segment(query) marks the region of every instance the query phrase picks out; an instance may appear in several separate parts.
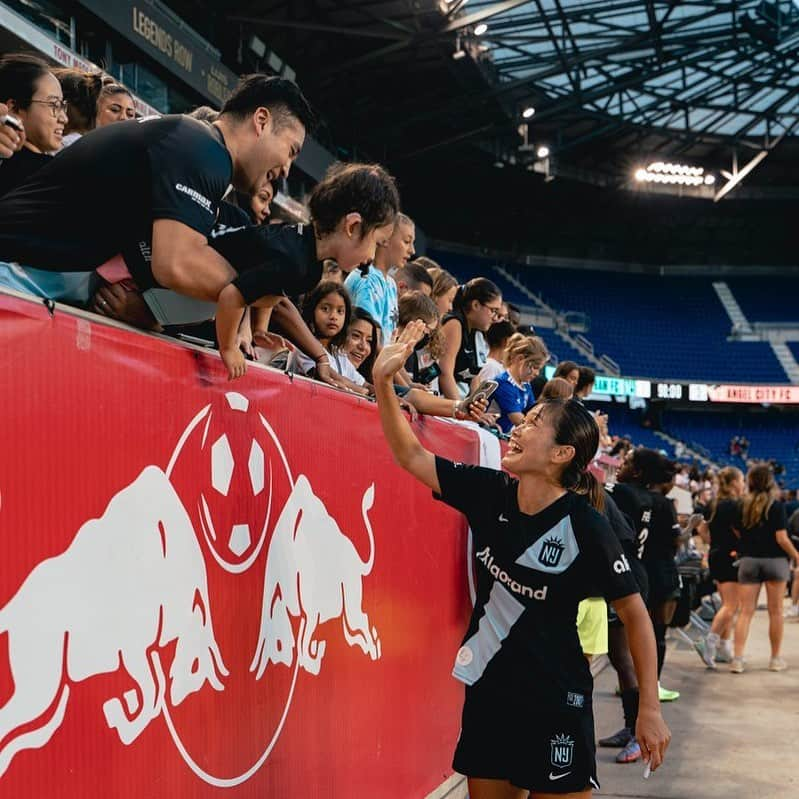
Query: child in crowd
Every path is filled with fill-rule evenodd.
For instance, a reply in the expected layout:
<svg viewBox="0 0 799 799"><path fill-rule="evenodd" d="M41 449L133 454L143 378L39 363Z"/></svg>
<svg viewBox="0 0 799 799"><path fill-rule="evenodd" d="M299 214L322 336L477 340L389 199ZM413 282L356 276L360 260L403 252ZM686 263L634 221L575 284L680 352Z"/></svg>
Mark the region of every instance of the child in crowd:
<svg viewBox="0 0 799 799"><path fill-rule="evenodd" d="M399 205L399 199L393 178L380 166L363 164L335 164L313 191L308 204L312 221L310 226L271 225L254 227L228 233L215 241L215 246L239 271L239 275L220 292L217 305L216 327L220 353L232 380L246 372L246 361L236 342L244 311L248 305L257 310L252 315L253 336L266 331L269 312L285 295L305 293L318 283L321 276L320 262L331 257L346 271L373 259L379 242L384 243L391 235ZM317 364L330 365L330 355L324 354L317 358Z"/></svg>
<svg viewBox="0 0 799 799"><path fill-rule="evenodd" d="M342 350L366 382L371 383L372 379L372 366L379 352L380 327L370 315L362 309L354 307L346 341Z"/></svg>
<svg viewBox="0 0 799 799"><path fill-rule="evenodd" d="M515 329L509 321L499 321L491 325L484 336L489 347L488 357L480 372L471 382L472 391L483 382L487 380L492 380L505 371L504 356L506 347L509 339L515 333Z"/></svg>
<svg viewBox="0 0 799 799"><path fill-rule="evenodd" d="M398 331L402 330L410 321L421 320L426 326L426 334L416 346L404 367L414 384L428 386L435 381L441 371L436 360L441 356L441 337L439 329L439 312L433 300L420 291L410 291L402 296L399 301Z"/></svg>
<svg viewBox="0 0 799 799"><path fill-rule="evenodd" d="M340 375L345 386L355 392L365 394L369 392L363 388L365 381L342 350L346 342L351 319L352 308L348 292L340 285L331 281L321 283L307 295L303 308L303 318L311 331L322 345L331 362L331 367ZM307 375L315 371L315 362L295 349L289 360L289 368Z"/></svg>
<svg viewBox="0 0 799 799"><path fill-rule="evenodd" d="M549 353L542 339L515 333L507 342L504 359L506 370L496 377L498 386L493 398L500 412L498 423L504 433L510 433L513 427L523 421L525 413L530 410L535 403L532 387L529 381L536 376L549 358Z"/></svg>
<svg viewBox="0 0 799 799"><path fill-rule="evenodd" d="M537 401L562 400L571 399L574 393L574 389L573 384L561 377L554 377L546 382L540 395Z"/></svg>

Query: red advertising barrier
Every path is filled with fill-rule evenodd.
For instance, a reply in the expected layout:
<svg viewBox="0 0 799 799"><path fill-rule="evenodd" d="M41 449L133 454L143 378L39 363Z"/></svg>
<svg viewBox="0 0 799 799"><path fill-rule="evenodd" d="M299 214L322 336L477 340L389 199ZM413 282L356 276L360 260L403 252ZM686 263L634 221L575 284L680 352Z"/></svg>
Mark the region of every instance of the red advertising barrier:
<svg viewBox="0 0 799 799"><path fill-rule="evenodd" d="M52 316L41 303L0 294L0 333L3 365L0 432L0 797L24 797L242 797L423 797L447 777L458 730L462 690L449 674L468 614L465 522L395 466L384 442L374 404L266 369L252 368L244 379L229 384L217 355L98 322L59 307ZM425 418L416 426L431 449L460 461L478 461L478 439L471 430Z"/></svg>

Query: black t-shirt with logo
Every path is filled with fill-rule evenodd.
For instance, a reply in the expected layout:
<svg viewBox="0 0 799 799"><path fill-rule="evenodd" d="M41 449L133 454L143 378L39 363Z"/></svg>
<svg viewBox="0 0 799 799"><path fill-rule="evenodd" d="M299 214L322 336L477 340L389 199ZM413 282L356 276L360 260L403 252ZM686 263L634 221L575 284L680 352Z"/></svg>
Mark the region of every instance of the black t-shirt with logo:
<svg viewBox="0 0 799 799"><path fill-rule="evenodd" d="M586 597L603 596L610 601L639 592L628 561L607 521L589 505L585 498L569 492L533 517L520 512L517 499L518 481L501 471L455 463L436 457L436 465L441 494L438 498L465 514L472 528L477 578L476 602L469 627L457 656L453 676L468 685L501 684L534 696L549 707L571 704L577 708L589 703L593 683L576 631L577 604Z"/></svg>
<svg viewBox="0 0 799 799"><path fill-rule="evenodd" d="M783 529L787 529L787 520L783 503L774 501L766 513L754 527L746 528L743 522L743 504L739 507L738 525L741 535L739 553L743 556L765 558L789 557L776 540L776 532Z"/></svg>
<svg viewBox="0 0 799 799"><path fill-rule="evenodd" d="M725 499L719 501L709 521L710 539L710 553L719 553L729 556L731 552L740 550L740 540L735 531L739 521L739 500Z"/></svg>
<svg viewBox="0 0 799 799"><path fill-rule="evenodd" d="M306 293L315 287L322 277L322 264L317 260L315 235L312 225L273 224L220 230L212 233L209 243L228 261L239 274L233 281L248 305L268 295L285 295L292 297Z"/></svg>
<svg viewBox="0 0 799 799"><path fill-rule="evenodd" d="M620 510L632 521L635 530L638 558L643 559L646 546L650 533L650 525L652 517L653 501L653 494L645 488L633 483L609 483L606 488Z"/></svg>
<svg viewBox="0 0 799 799"><path fill-rule="evenodd" d="M140 289L154 286L147 259L130 257L131 251L149 249L154 219L172 219L208 236L216 222L218 207L232 180L232 161L219 129L185 116L176 115L153 119L121 122L89 132L40 169L26 182L0 200L0 260L11 260L36 268L57 271L91 271L121 252Z"/></svg>
<svg viewBox="0 0 799 799"><path fill-rule="evenodd" d="M649 527L649 534L647 539L643 544L643 550L641 558L644 563L652 563L656 561L668 561L673 563L681 530L673 501L658 491L652 491L652 515Z"/></svg>

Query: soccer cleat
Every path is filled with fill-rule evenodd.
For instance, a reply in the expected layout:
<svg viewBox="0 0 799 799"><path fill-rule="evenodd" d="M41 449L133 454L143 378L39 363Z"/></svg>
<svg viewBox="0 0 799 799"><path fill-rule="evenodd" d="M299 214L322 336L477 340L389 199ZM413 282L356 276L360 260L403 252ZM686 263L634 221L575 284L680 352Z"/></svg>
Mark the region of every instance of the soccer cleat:
<svg viewBox="0 0 799 799"><path fill-rule="evenodd" d="M715 661L710 647L705 639L700 639L694 642L694 647L706 666L711 669L715 669L716 667Z"/></svg>
<svg viewBox="0 0 799 799"><path fill-rule="evenodd" d="M677 691L675 691L664 688L658 682L658 694L660 702L668 702L675 701L680 698L680 693Z"/></svg>
<svg viewBox="0 0 799 799"><path fill-rule="evenodd" d="M641 759L642 755L640 746L634 736L616 757L616 762L622 764L633 763Z"/></svg>
<svg viewBox="0 0 799 799"><path fill-rule="evenodd" d="M733 657L730 667L730 672L732 673L739 674L744 672L744 665L743 658L739 657Z"/></svg>
<svg viewBox="0 0 799 799"><path fill-rule="evenodd" d="M625 748L634 738L632 730L629 728L625 727L614 734L598 741L600 747L615 748Z"/></svg>
<svg viewBox="0 0 799 799"><path fill-rule="evenodd" d="M788 667L787 661L783 658L778 656L776 657L771 657L768 668L771 671L778 672L786 670Z"/></svg>

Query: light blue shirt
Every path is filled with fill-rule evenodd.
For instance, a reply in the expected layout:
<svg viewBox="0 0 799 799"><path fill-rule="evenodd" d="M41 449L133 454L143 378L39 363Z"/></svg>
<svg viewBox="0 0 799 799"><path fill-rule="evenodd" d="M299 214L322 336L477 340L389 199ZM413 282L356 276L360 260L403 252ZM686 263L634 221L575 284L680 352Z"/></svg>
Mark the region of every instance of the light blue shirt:
<svg viewBox="0 0 799 799"><path fill-rule="evenodd" d="M359 269L353 270L347 278L344 284L350 294L353 306L360 308L369 314L377 322L381 325L384 344L390 342L398 320L398 296L397 287L393 278L386 276L376 267L371 265L365 278Z"/></svg>

